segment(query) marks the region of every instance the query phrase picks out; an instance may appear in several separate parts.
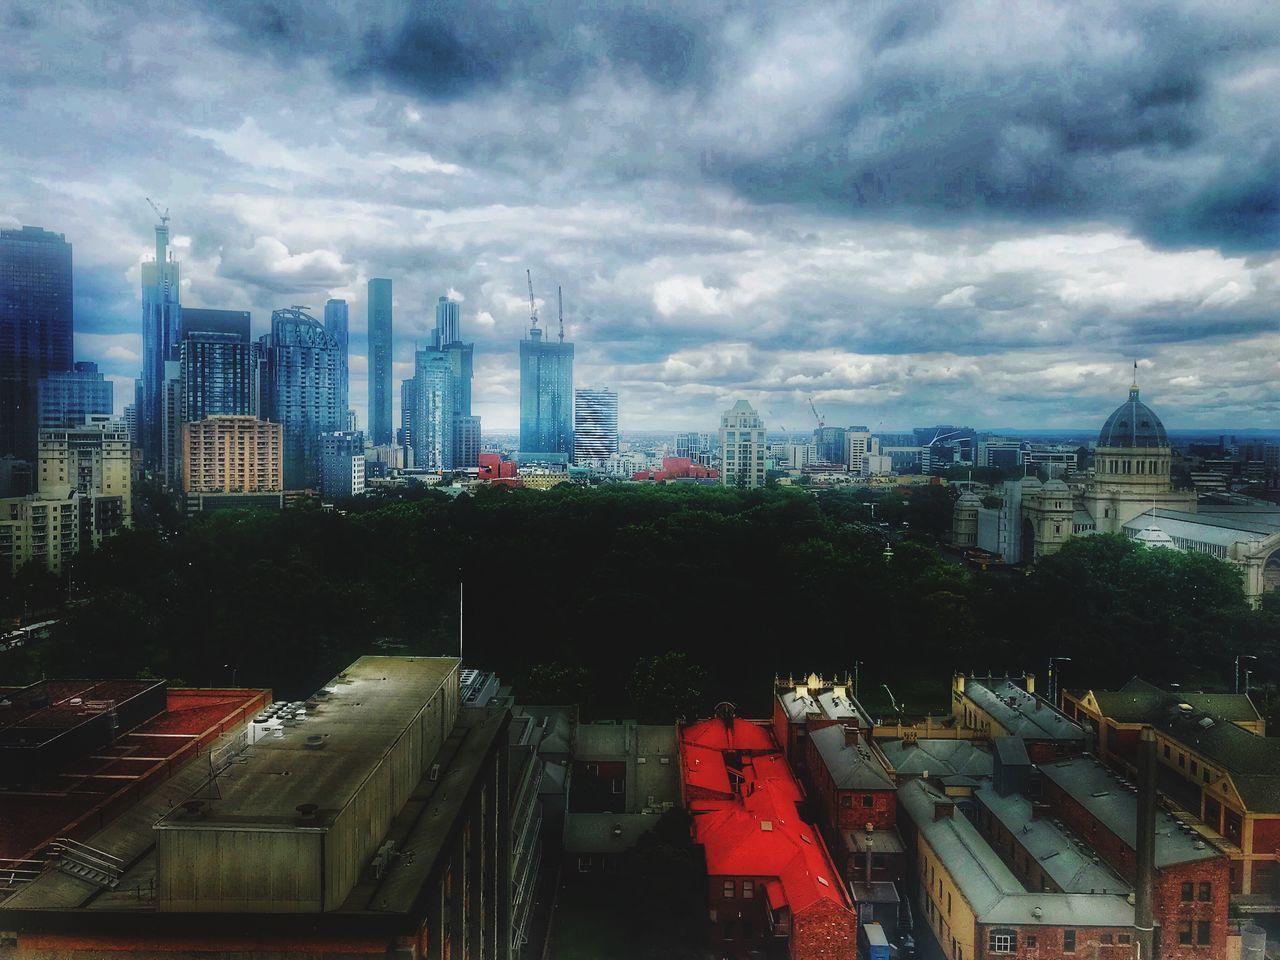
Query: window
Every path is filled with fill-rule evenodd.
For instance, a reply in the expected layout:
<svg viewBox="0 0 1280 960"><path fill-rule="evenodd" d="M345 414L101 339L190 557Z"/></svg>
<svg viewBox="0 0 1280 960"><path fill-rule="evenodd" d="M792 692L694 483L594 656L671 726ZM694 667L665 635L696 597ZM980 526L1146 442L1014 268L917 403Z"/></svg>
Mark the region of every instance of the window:
<svg viewBox="0 0 1280 960"><path fill-rule="evenodd" d="M1076 948L1076 931L1073 929L1064 929L1063 934L1063 951L1066 953L1074 953Z"/></svg>
<svg viewBox="0 0 1280 960"><path fill-rule="evenodd" d="M991 952L1002 954L1014 953L1017 947L1017 936L1016 931L1008 929L993 929L990 935L989 948Z"/></svg>
<svg viewBox="0 0 1280 960"><path fill-rule="evenodd" d="M1210 769L1206 767L1202 769L1202 782L1206 784L1210 782Z"/></svg>
<svg viewBox="0 0 1280 960"><path fill-rule="evenodd" d="M1171 758L1171 752L1170 745L1167 743L1163 745L1163 756L1167 759Z"/></svg>
<svg viewBox="0 0 1280 960"><path fill-rule="evenodd" d="M1187 881L1181 884L1181 900L1185 902L1193 900L1193 894L1194 886L1192 882Z"/></svg>
<svg viewBox="0 0 1280 960"><path fill-rule="evenodd" d="M621 795L624 791L624 780L620 778L612 778L611 783L611 793Z"/></svg>
<svg viewBox="0 0 1280 960"><path fill-rule="evenodd" d="M1037 941L1037 937L1033 935L1029 935L1025 937L1025 946L1028 948L1032 948L1036 947Z"/></svg>
<svg viewBox="0 0 1280 960"><path fill-rule="evenodd" d="M1130 944L1131 940L1131 935L1127 933L1121 933L1117 935L1117 943L1124 945Z"/></svg>
<svg viewBox="0 0 1280 960"><path fill-rule="evenodd" d="M1210 921L1204 920L1200 920L1196 922L1196 941L1197 945L1209 945L1211 941L1211 926Z"/></svg>
<svg viewBox="0 0 1280 960"><path fill-rule="evenodd" d="M1184 753L1179 753L1178 760L1178 766L1181 768L1185 767L1185 763L1186 757Z"/></svg>
<svg viewBox="0 0 1280 960"><path fill-rule="evenodd" d="M722 890L722 894L724 898L735 898L735 881L730 879L723 881Z"/></svg>
<svg viewBox="0 0 1280 960"><path fill-rule="evenodd" d="M1198 890L1198 900L1202 902L1210 902L1212 899L1212 886L1211 882L1200 882Z"/></svg>
<svg viewBox="0 0 1280 960"><path fill-rule="evenodd" d="M591 855L580 855L578 858L578 872L583 873L590 872L592 868L592 859Z"/></svg>
<svg viewBox="0 0 1280 960"><path fill-rule="evenodd" d="M1192 760L1189 766L1189 772L1192 777L1196 776L1198 772L1198 765L1196 761Z"/></svg>
<svg viewBox="0 0 1280 960"><path fill-rule="evenodd" d="M852 797L846 794L842 794L840 798L840 804L841 808L848 809L852 807Z"/></svg>
<svg viewBox="0 0 1280 960"><path fill-rule="evenodd" d="M754 881L749 879L743 881L742 892L742 897L745 899L752 899L754 896Z"/></svg>
<svg viewBox="0 0 1280 960"><path fill-rule="evenodd" d="M1100 943L1109 945L1113 943L1113 933L1108 932L1101 934L1100 939Z"/></svg>
<svg viewBox="0 0 1280 960"><path fill-rule="evenodd" d="M1178 926L1178 941L1180 945L1190 945L1192 942L1192 921L1179 921Z"/></svg>
<svg viewBox="0 0 1280 960"><path fill-rule="evenodd" d="M862 798L862 806L865 808L869 808L873 807L873 797L870 795L864 795Z"/></svg>
<svg viewBox="0 0 1280 960"><path fill-rule="evenodd" d="M952 896L949 891L947 894L947 911L948 917L951 913L952 909Z"/></svg>

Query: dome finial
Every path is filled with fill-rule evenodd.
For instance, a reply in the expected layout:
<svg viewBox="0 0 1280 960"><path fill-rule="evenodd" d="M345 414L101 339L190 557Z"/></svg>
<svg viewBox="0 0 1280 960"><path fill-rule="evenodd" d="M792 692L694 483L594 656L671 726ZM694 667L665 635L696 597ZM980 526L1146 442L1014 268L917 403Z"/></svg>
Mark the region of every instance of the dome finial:
<svg viewBox="0 0 1280 960"><path fill-rule="evenodd" d="M1139 389L1137 382L1138 361L1135 358L1133 365L1133 379L1130 392L1130 399L1134 400L1138 399Z"/></svg>

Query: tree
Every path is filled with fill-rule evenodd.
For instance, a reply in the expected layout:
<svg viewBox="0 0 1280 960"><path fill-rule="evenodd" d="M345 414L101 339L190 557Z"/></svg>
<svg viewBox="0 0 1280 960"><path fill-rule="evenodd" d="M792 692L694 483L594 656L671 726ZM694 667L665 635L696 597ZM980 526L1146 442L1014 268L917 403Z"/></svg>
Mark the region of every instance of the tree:
<svg viewBox="0 0 1280 960"><path fill-rule="evenodd" d="M686 653L669 651L659 656L641 658L634 667L627 691L641 721L649 723L670 723L679 717L691 718L697 715L704 696L705 670L690 661Z"/></svg>
<svg viewBox="0 0 1280 960"><path fill-rule="evenodd" d="M580 704L590 699L591 687L590 674L585 668L557 663L539 663L530 670L528 683L519 689L519 698L523 703L545 705Z"/></svg>

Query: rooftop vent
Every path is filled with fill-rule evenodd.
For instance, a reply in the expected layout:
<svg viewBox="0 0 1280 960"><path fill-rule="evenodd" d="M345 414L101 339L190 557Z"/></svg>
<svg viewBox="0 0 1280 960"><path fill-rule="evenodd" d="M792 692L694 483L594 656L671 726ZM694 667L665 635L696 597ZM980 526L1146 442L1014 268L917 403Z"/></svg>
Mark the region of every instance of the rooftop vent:
<svg viewBox="0 0 1280 960"><path fill-rule="evenodd" d="M206 804L204 800L196 799L189 799L181 803L184 818L196 819L204 816L206 812Z"/></svg>
<svg viewBox="0 0 1280 960"><path fill-rule="evenodd" d="M1198 721L1198 725L1202 728L1207 729L1213 727L1215 723L1214 719L1208 716L1204 716Z"/></svg>
<svg viewBox="0 0 1280 960"><path fill-rule="evenodd" d="M295 808L299 816L299 821L303 823L313 823L319 820L318 814L319 810L318 804L313 803L303 803L297 805Z"/></svg>
<svg viewBox="0 0 1280 960"><path fill-rule="evenodd" d="M760 823L760 829L765 832L771 832L773 829L773 825L772 821L766 820L762 820Z"/></svg>
<svg viewBox="0 0 1280 960"><path fill-rule="evenodd" d="M319 735L310 735L306 737L305 744L306 749L315 750L323 749L325 745L325 740L323 736Z"/></svg>
<svg viewBox="0 0 1280 960"><path fill-rule="evenodd" d="M1177 705L1177 709L1184 715L1193 712L1193 708L1191 704L1183 702Z"/></svg>

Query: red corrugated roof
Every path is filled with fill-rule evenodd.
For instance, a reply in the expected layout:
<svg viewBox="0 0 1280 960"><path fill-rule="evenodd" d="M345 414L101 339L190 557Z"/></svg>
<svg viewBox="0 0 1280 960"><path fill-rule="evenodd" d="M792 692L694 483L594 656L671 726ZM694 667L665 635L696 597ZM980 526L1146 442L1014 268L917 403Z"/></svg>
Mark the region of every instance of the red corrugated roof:
<svg viewBox="0 0 1280 960"><path fill-rule="evenodd" d="M682 752L685 785L724 794L731 794L730 778L721 752L710 748L693 745L686 745Z"/></svg>
<svg viewBox="0 0 1280 960"><path fill-rule="evenodd" d="M682 743L694 744L722 751L764 752L778 751L779 747L768 727L735 717L729 724L719 719L706 720L684 727L681 734Z"/></svg>

